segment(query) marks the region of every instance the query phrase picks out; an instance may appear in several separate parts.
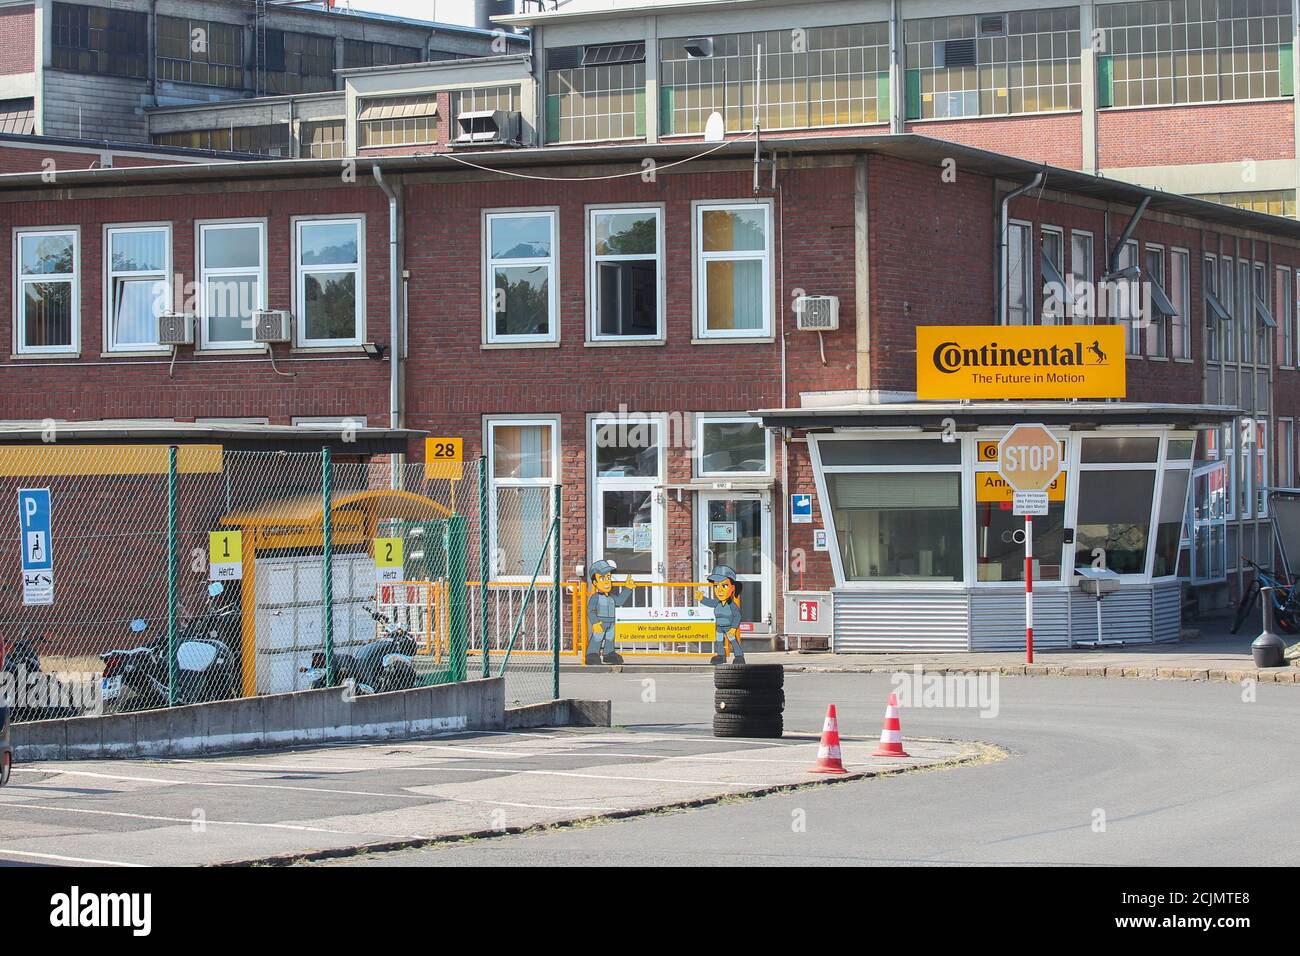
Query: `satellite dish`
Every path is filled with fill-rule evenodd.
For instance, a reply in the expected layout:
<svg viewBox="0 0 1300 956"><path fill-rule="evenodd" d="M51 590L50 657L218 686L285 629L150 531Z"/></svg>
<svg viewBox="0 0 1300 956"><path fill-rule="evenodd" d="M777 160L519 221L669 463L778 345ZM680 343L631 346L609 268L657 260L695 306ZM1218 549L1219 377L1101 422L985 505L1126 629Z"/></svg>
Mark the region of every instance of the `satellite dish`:
<svg viewBox="0 0 1300 956"><path fill-rule="evenodd" d="M713 111L710 115L706 123L704 134L704 138L706 142L715 143L724 141L725 135L725 122L721 113L717 111Z"/></svg>

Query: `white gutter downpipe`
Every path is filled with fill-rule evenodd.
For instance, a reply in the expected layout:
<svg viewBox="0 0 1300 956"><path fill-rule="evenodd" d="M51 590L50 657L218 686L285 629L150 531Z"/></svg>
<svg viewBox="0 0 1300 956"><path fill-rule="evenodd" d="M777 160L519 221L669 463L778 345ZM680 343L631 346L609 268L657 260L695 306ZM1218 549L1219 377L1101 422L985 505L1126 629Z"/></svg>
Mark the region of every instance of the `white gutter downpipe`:
<svg viewBox="0 0 1300 956"><path fill-rule="evenodd" d="M388 198L389 208L389 262L390 338L388 347L390 366L390 428L400 428L402 420L399 368L402 350L400 339L399 302L401 296L398 255L398 226L399 202L396 194L384 178L380 166L376 163L372 168L373 178Z"/></svg>
<svg viewBox="0 0 1300 956"><path fill-rule="evenodd" d="M1008 293L1009 263L1007 238L1009 227L1009 205L1011 201L1036 188L1043 182L1045 173L1039 171L1029 183L1012 191L1005 196L1001 204L999 243L1000 273L999 322L1003 325L1007 325L1009 297Z"/></svg>

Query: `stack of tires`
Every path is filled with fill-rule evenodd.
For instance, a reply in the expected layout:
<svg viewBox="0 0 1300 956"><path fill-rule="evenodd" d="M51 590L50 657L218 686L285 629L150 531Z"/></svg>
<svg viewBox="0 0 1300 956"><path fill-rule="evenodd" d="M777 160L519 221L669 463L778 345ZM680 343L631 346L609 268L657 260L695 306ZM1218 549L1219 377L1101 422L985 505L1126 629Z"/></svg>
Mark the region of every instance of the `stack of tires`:
<svg viewBox="0 0 1300 956"><path fill-rule="evenodd" d="M714 737L779 738L783 735L784 670L781 664L721 664L714 669L715 695L715 712L713 718Z"/></svg>

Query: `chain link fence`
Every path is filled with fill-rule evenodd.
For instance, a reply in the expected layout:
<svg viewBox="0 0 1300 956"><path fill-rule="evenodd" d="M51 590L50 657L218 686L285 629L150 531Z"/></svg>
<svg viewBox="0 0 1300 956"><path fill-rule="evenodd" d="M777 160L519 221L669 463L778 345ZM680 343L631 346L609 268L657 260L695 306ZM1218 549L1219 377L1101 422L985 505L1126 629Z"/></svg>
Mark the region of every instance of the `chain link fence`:
<svg viewBox="0 0 1300 956"><path fill-rule="evenodd" d="M13 450L0 473L0 497L17 503L19 521L0 525L0 566L23 571L0 591L0 630L6 649L1 688L19 720L147 708L350 684L361 694L503 674L508 703L530 703L558 696L558 653L574 649L565 587L555 587L552 569L559 566L557 488L490 501L482 461L390 466L389 459L364 460L323 450L317 453L225 451L216 446L49 446Z"/></svg>

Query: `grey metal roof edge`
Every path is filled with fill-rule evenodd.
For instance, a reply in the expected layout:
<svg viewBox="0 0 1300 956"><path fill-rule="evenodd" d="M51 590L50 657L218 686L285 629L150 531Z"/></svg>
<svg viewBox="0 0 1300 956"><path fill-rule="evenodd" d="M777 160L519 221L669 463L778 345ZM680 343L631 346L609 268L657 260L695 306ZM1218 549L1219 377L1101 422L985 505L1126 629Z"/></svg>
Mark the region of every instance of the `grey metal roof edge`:
<svg viewBox="0 0 1300 956"><path fill-rule="evenodd" d="M1121 181L1031 161L1004 154L911 133L859 135L770 136L763 141L769 151L803 155L872 153L934 166L953 158L963 168L985 176L1007 179L1028 178L1040 171L1047 175L1042 188L1133 206L1149 197L1151 209L1198 218L1246 230L1283 235L1300 242L1300 221L1240 209ZM531 166L629 162L641 173L644 158L680 159L694 154L733 158L753 155L753 139L746 136L715 145L696 141L649 144L526 147L412 156L352 156L359 170L377 165L393 172L449 169L461 165L457 159L471 159L481 165L503 169ZM146 182L168 183L214 179L229 183L233 178L336 176L340 159L263 159L235 164L192 164L158 167L134 167L60 172L57 185L44 183L40 172L0 174L0 193L13 189L48 189Z"/></svg>
<svg viewBox="0 0 1300 956"><path fill-rule="evenodd" d="M253 106L271 105L308 100L314 101L335 98L345 98L346 94L344 90L329 90L309 93L288 94L254 97L241 97L221 100L183 104L172 104L164 106L147 106L142 108L146 114L155 115L198 110L207 110Z"/></svg>
<svg viewBox="0 0 1300 956"><path fill-rule="evenodd" d="M335 69L334 73L339 76L369 75L383 73L399 73L418 70L464 68L468 66L485 65L489 66L516 61L528 61L532 55L531 50L522 50L517 52L487 56L474 56L457 59L428 61L408 63Z"/></svg>
<svg viewBox="0 0 1300 956"><path fill-rule="evenodd" d="M949 417L961 425L1014 423L1018 421L1038 421L1086 426L1096 423L1111 424L1219 423L1229 421L1244 413L1235 406L1196 404L1085 401L1075 402L974 402L919 402L803 408L799 407L751 410L748 414L761 419L765 424L818 429L846 427L887 427L891 426L936 427Z"/></svg>
<svg viewBox="0 0 1300 956"><path fill-rule="evenodd" d="M568 23L589 19L624 19L699 11L715 12L720 8L724 10L781 5L783 0L713 0L713 2L681 2L657 4L648 8L644 5L630 5L626 7L586 7L573 10L557 9L490 16L491 22L516 26L544 26L548 23Z"/></svg>
<svg viewBox="0 0 1300 956"><path fill-rule="evenodd" d="M82 149L88 152L108 150L116 152L130 152L168 156L214 158L225 159L221 164L195 163L191 165L221 165L228 168L229 163L247 161L250 157L265 158L257 154L158 145L150 143L104 140L11 133L0 133L0 146L12 146L16 148L37 149L42 145ZM152 168L148 167L122 167L127 168Z"/></svg>
<svg viewBox="0 0 1300 956"><path fill-rule="evenodd" d="M295 444L323 439L337 440L346 434L368 441L404 441L418 438L428 434L425 430L382 426L264 425L249 423L156 423L72 422L53 422L59 445L109 440L138 440L158 443L171 439L185 439L192 442L232 440L292 440ZM48 429L38 423L16 426L0 426L0 444L34 442L46 443Z"/></svg>

